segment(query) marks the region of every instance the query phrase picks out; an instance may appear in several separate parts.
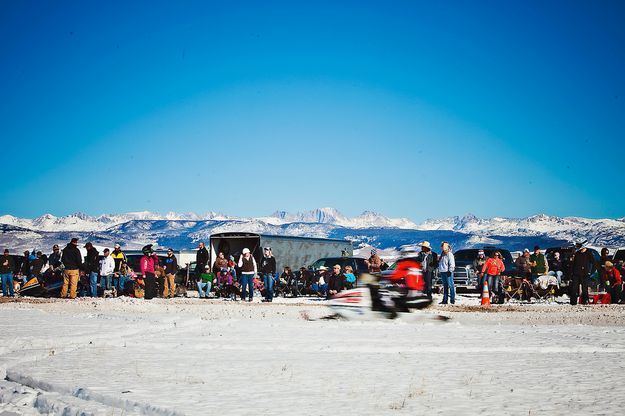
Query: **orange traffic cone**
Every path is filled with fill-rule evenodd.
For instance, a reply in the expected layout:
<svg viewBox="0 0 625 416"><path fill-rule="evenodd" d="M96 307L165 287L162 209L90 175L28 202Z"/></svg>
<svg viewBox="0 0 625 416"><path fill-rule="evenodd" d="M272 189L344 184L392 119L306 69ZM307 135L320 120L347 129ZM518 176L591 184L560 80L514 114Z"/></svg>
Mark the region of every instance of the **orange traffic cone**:
<svg viewBox="0 0 625 416"><path fill-rule="evenodd" d="M484 282L482 294L481 303L482 306L490 306L490 298L489 293L488 282L486 279Z"/></svg>

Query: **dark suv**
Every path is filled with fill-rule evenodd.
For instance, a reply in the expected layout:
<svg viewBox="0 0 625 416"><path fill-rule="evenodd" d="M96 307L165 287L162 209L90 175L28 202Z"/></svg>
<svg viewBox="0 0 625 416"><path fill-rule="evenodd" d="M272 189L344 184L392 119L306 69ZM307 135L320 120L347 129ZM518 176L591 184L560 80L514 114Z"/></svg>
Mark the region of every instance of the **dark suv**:
<svg viewBox="0 0 625 416"><path fill-rule="evenodd" d="M368 272L368 268L366 262L364 258L356 257L331 257L327 258L322 258L314 262L310 267L313 271L317 271L320 267L324 266L331 270L334 265L339 264L344 271L345 266L351 266L354 271L354 275L358 276L362 273Z"/></svg>
<svg viewBox="0 0 625 416"><path fill-rule="evenodd" d="M455 288L457 289L475 290L480 291L479 284L479 273L482 270L474 270L473 266L473 262L478 256L479 248L473 249L463 249L453 252L455 261L455 268L453 276ZM486 258L490 257L494 252L498 251L502 254L502 258L505 268L504 275L514 275L516 268L509 250L489 246L483 248ZM436 286L441 286L442 282L439 277L436 281Z"/></svg>

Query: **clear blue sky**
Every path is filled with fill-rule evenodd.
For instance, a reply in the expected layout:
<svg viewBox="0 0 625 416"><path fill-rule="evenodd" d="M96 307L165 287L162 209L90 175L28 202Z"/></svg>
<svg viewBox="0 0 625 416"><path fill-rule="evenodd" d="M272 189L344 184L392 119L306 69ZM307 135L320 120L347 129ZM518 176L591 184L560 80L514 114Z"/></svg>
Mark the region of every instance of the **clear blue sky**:
<svg viewBox="0 0 625 416"><path fill-rule="evenodd" d="M260 216L281 209L292 211L332 206L351 216L368 209L416 220L471 212L479 216L523 216L539 213L601 217L625 217L624 167L625 127L625 1L525 1L308 2L192 2L0 1L0 128L3 180L0 190L0 214L33 217L49 212L58 216L78 211L95 214L142 210L189 212L220 211L231 215Z"/></svg>

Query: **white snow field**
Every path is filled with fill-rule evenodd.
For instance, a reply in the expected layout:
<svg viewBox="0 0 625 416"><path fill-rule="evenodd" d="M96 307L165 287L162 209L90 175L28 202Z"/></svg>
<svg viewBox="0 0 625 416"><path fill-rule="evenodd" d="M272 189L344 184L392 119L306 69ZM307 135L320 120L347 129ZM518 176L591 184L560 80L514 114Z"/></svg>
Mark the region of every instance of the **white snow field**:
<svg viewBox="0 0 625 416"><path fill-rule="evenodd" d="M622 414L622 399L625 393L625 308L615 306L522 305L495 307L486 310L465 304L478 302L467 298L462 306L434 306L427 314L413 313L394 321L386 320L364 322L318 319L333 313L320 301L276 300L273 304L224 302L220 300L181 299L148 301L126 298L107 299L41 300L24 298L0 303L0 414L119 415L376 415L456 414L531 415ZM440 313L452 319L443 322L427 317Z"/></svg>

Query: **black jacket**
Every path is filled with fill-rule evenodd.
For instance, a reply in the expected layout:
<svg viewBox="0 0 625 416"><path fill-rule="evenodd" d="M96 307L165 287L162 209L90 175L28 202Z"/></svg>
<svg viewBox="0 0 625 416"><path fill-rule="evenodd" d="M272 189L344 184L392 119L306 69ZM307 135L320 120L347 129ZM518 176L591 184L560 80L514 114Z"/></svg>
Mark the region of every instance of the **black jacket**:
<svg viewBox="0 0 625 416"><path fill-rule="evenodd" d="M87 254L85 260L85 271L88 273L99 272L99 253L93 246L87 250Z"/></svg>
<svg viewBox="0 0 625 416"><path fill-rule="evenodd" d="M176 260L175 256L171 256L170 258L169 256L164 260L165 266L165 273L167 274L171 274L175 275L178 270L177 260Z"/></svg>
<svg viewBox="0 0 625 416"><path fill-rule="evenodd" d="M276 271L276 262L275 257L271 256L273 257L263 257L261 261L261 270L262 274L269 274L274 275Z"/></svg>
<svg viewBox="0 0 625 416"><path fill-rule="evenodd" d="M48 261L49 265L53 268L58 268L61 264L61 253L59 252L55 252L51 253L48 259Z"/></svg>
<svg viewBox="0 0 625 416"><path fill-rule="evenodd" d="M204 248L198 250L196 254L196 262L199 266L200 264L203 266L207 265L209 261L209 255L208 251L205 246Z"/></svg>
<svg viewBox="0 0 625 416"><path fill-rule="evenodd" d="M66 247L63 249L62 258L61 260L66 270L79 270L82 266L82 257L79 249L72 243L68 243Z"/></svg>
<svg viewBox="0 0 625 416"><path fill-rule="evenodd" d="M333 273L328 276L327 278L328 290L334 290L338 292L339 292L345 289L345 277L343 273L336 275Z"/></svg>
<svg viewBox="0 0 625 416"><path fill-rule="evenodd" d="M10 255L8 256L2 256L0 259L0 273L5 274L12 273L14 270L14 263L13 259Z"/></svg>
<svg viewBox="0 0 625 416"><path fill-rule="evenodd" d="M575 253L571 262L572 274L578 276L586 276L590 275L593 271L595 267L595 260L590 250L583 251L578 251Z"/></svg>

